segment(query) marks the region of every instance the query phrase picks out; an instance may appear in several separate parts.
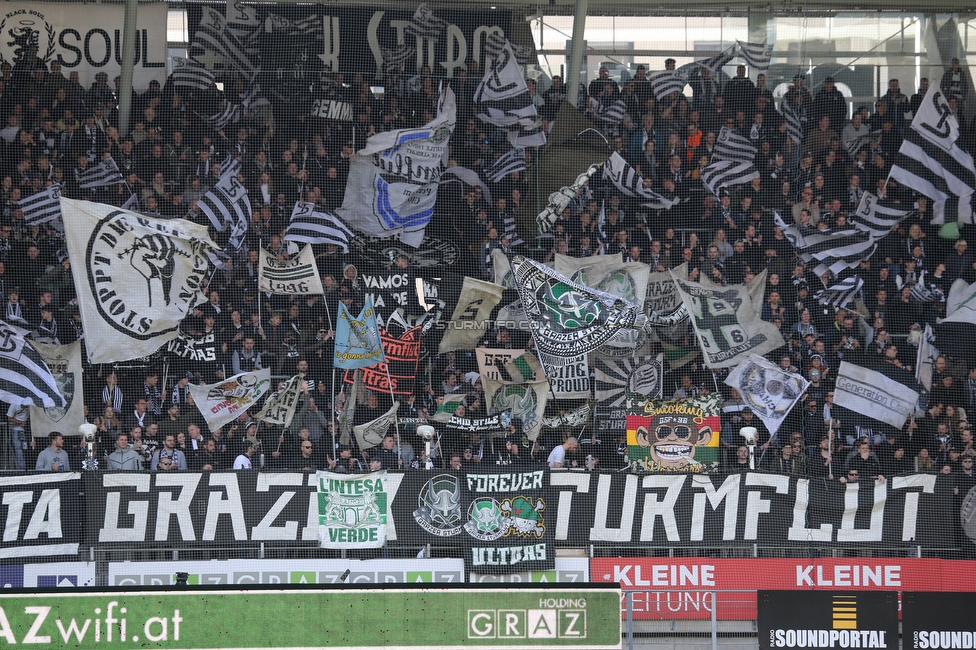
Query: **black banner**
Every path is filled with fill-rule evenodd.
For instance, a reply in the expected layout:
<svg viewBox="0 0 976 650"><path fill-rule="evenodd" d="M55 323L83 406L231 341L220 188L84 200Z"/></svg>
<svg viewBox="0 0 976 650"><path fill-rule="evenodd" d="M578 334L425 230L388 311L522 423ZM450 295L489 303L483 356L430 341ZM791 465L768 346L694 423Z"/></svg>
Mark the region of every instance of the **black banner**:
<svg viewBox="0 0 976 650"><path fill-rule="evenodd" d="M927 474L890 478L884 486L815 481L765 473L722 475L661 474L642 476L612 472L549 471L533 465L500 467L486 464L483 471L453 474L444 470L391 473L390 490L394 529L387 536L397 544L455 546L480 573L551 567L553 547L611 546L616 544L712 547L759 543L780 546L947 546L945 531L952 530L951 477ZM10 557L31 555L30 547L43 548L50 543L78 544L78 527L85 521L84 541L93 547L153 544L163 547L245 545L249 543L318 544L314 476L296 472L83 473L85 500L77 500L78 480L64 482L57 474L5 478L3 511L7 530L16 524L19 536L0 547ZM60 502L60 522L51 521L55 498ZM533 548L518 555L496 549ZM474 521L476 536L463 527ZM488 539L507 526L498 539ZM28 551L6 551L24 546Z"/></svg>
<svg viewBox="0 0 976 650"><path fill-rule="evenodd" d="M482 473L417 472L406 474L400 486L393 508L398 538L407 543L458 546L464 557L466 569L480 573L505 573L554 569L554 546L555 530L553 518L556 494L547 487L547 471L543 469L524 471L500 472L490 466Z"/></svg>
<svg viewBox="0 0 976 650"><path fill-rule="evenodd" d="M903 592L902 597L902 623L903 645L905 649L923 649L946 648L971 649L976 647L976 627L973 623L972 615L976 608L976 593L924 592Z"/></svg>
<svg viewBox="0 0 976 650"><path fill-rule="evenodd" d="M760 650L779 648L898 648L898 601L896 592L849 591L845 592L811 591L759 591L757 595L757 624ZM905 648L909 647L906 636Z"/></svg>
<svg viewBox="0 0 976 650"><path fill-rule="evenodd" d="M27 476L0 476L0 512L3 518L3 535L0 544L0 564L8 563L10 558L41 558L49 560L57 556L77 555L81 536L82 500L80 494L82 483L77 472L54 472Z"/></svg>
<svg viewBox="0 0 976 650"><path fill-rule="evenodd" d="M168 342L165 349L171 358L192 361L216 361L216 332L205 333L201 338L194 338L179 331L177 338Z"/></svg>

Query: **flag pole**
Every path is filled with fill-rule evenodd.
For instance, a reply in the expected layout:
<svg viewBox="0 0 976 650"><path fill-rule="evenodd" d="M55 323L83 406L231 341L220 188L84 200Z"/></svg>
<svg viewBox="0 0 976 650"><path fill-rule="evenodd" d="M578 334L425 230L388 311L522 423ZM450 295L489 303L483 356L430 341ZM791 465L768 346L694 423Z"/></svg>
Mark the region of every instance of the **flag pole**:
<svg viewBox="0 0 976 650"><path fill-rule="evenodd" d="M402 463L402 441L400 438L399 417L394 416L394 425L396 430L397 438L398 458ZM392 404L397 402L392 386L392 379L389 372L388 363L383 363L388 381L388 386L390 393Z"/></svg>

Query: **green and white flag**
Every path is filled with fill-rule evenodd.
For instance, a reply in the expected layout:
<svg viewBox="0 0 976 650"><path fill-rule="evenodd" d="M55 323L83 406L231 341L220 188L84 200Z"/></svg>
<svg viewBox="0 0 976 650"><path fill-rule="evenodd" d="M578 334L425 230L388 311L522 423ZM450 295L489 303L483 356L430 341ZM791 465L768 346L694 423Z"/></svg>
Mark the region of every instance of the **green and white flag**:
<svg viewBox="0 0 976 650"><path fill-rule="evenodd" d="M499 415L507 411L513 420L518 419L522 420L523 430L528 439L534 441L540 433L549 393L549 384L547 380L524 383L499 382L488 379L483 379L488 411L489 415Z"/></svg>
<svg viewBox="0 0 976 650"><path fill-rule="evenodd" d="M448 422L454 414L459 406L462 402L465 396L463 393L455 393L445 395L439 404L431 420L439 422Z"/></svg>
<svg viewBox="0 0 976 650"><path fill-rule="evenodd" d="M317 472L319 539L321 548L341 549L381 548L386 542L390 502L387 471L362 475L335 474L328 472Z"/></svg>

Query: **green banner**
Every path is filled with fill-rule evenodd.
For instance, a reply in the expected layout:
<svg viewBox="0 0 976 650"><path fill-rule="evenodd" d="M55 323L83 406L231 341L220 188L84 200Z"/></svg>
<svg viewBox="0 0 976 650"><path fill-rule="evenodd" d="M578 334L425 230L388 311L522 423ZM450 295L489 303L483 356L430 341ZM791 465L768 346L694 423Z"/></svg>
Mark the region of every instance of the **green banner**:
<svg viewBox="0 0 976 650"><path fill-rule="evenodd" d="M614 588L558 589L493 588L489 589L423 589L249 590L205 590L80 594L65 592L26 595L0 594L0 645L27 644L80 650L105 646L143 648L312 648L317 647L376 648L421 646L456 647L597 648L620 647L620 589Z"/></svg>

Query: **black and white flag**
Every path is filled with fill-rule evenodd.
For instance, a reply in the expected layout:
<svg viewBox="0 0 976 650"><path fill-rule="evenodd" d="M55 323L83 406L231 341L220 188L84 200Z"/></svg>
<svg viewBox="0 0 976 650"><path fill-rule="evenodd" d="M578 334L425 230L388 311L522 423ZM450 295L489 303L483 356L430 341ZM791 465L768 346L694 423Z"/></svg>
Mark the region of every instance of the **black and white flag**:
<svg viewBox="0 0 976 650"><path fill-rule="evenodd" d="M641 205L654 209L669 209L676 203L678 199L669 199L651 190L644 185L644 180L637 172L619 153L614 151L603 165L603 178L610 181L625 196L638 199Z"/></svg>
<svg viewBox="0 0 976 650"><path fill-rule="evenodd" d="M212 189L205 194L198 202L198 207L208 218L216 231L221 234L221 240L226 240L227 244L235 250L239 249L250 222L252 211L246 189L236 176L229 174L222 176Z"/></svg>
<svg viewBox="0 0 976 650"><path fill-rule="evenodd" d="M521 172L526 170L526 157L524 148L511 149L495 160L488 173L489 180L493 183L498 183L509 174L517 171Z"/></svg>
<svg viewBox="0 0 976 650"><path fill-rule="evenodd" d="M741 41L737 41L739 49L739 55L744 61L749 68L758 72L765 72L769 69L772 56L772 46L764 43L755 44Z"/></svg>
<svg viewBox="0 0 976 650"><path fill-rule="evenodd" d="M593 117L599 121L612 125L620 124L627 112L627 104L623 99L619 99L608 106L604 106L598 99L591 97L589 101Z"/></svg>
<svg viewBox="0 0 976 650"><path fill-rule="evenodd" d="M405 29L405 33L419 38L423 38L435 42L437 42L447 27L447 22L440 18L434 15L433 11L426 3L422 3L416 10Z"/></svg>
<svg viewBox="0 0 976 650"><path fill-rule="evenodd" d="M147 356L178 336L178 326L205 299L202 290L209 267L209 255L216 246L209 238L206 227L184 220L157 219L121 210L113 206L61 198L65 227L65 235L79 307L85 326L86 347L90 363L110 363Z"/></svg>
<svg viewBox="0 0 976 650"><path fill-rule="evenodd" d="M782 113L786 125L788 137L794 142L798 144L803 141L803 128L801 116L801 112L806 109L801 106L799 109L792 104L788 97L783 99L781 106Z"/></svg>
<svg viewBox="0 0 976 650"><path fill-rule="evenodd" d="M537 109L515 57L510 44L506 44L493 64L486 72L474 93L474 103L476 115L481 121L506 130L509 143L516 148L543 146L546 141L546 135L542 128Z"/></svg>
<svg viewBox="0 0 976 650"><path fill-rule="evenodd" d="M115 185L123 183L124 179L114 159L111 157L97 165L87 168L80 173L76 172L76 179L82 189L90 189Z"/></svg>
<svg viewBox="0 0 976 650"><path fill-rule="evenodd" d="M835 404L870 418L884 422L898 429L902 428L907 420L915 411L920 395L924 390L912 372L869 356L861 356L858 365L845 360L841 362L835 385Z"/></svg>
<svg viewBox="0 0 976 650"><path fill-rule="evenodd" d="M655 96L659 101L664 99L675 92L682 93L687 82L687 77L685 73L678 71L661 71L649 75L649 81L653 92Z"/></svg>
<svg viewBox="0 0 976 650"><path fill-rule="evenodd" d="M348 242L353 235L352 231L334 214L316 211L314 203L304 202L297 202L293 210L284 240L314 244L334 245L339 246L344 253L348 253Z"/></svg>
<svg viewBox="0 0 976 650"><path fill-rule="evenodd" d="M742 163L753 163L758 149L749 138L737 134L734 130L723 126L717 138L712 156L712 162L719 161L730 161Z"/></svg>
<svg viewBox="0 0 976 650"><path fill-rule="evenodd" d="M926 276L927 272L923 270L920 274L916 283L911 290L911 297L919 302L923 303L944 302L946 298L945 294L937 284L931 283L926 280Z"/></svg>
<svg viewBox="0 0 976 650"><path fill-rule="evenodd" d="M771 434L775 434L789 413L809 386L809 382L799 374L789 372L760 356L753 354L733 369L724 383L729 386L738 390L743 399L757 417L764 423Z"/></svg>
<svg viewBox="0 0 976 650"><path fill-rule="evenodd" d="M277 426L289 427L293 420L302 393L306 388L304 374L298 374L279 385L278 389L267 396L261 410L256 413L254 417L258 421Z"/></svg>
<svg viewBox="0 0 976 650"><path fill-rule="evenodd" d="M877 196L869 192L865 192L856 210L851 216L851 222L869 230L876 239L880 239L890 233L897 224L913 213L912 209L907 211L881 205Z"/></svg>
<svg viewBox="0 0 976 650"><path fill-rule="evenodd" d="M205 67L191 60L181 59L182 63L175 67L171 76L174 86L181 88L189 88L204 91L209 89L213 83L215 78L212 72L207 70ZM174 63L178 60L174 58Z"/></svg>
<svg viewBox="0 0 976 650"><path fill-rule="evenodd" d="M696 64L700 66L709 69L714 75L718 72L735 57L736 45L732 45L722 52L713 57L697 61Z"/></svg>
<svg viewBox="0 0 976 650"><path fill-rule="evenodd" d="M39 225L61 219L60 194L61 185L55 184L21 200L20 204L23 214L25 223L29 226Z"/></svg>
<svg viewBox="0 0 976 650"><path fill-rule="evenodd" d="M934 201L932 224L940 224L953 221L974 223L970 202L976 187L976 172L971 155L956 144L959 133L959 124L937 82L933 80L908 130L892 165L889 177L927 196ZM946 215L946 206L950 200L957 214Z"/></svg>
<svg viewBox="0 0 976 650"><path fill-rule="evenodd" d="M869 148L871 144L879 139L879 134L871 133L872 134L856 136L844 142L845 146L851 159L856 158L858 152L863 148Z"/></svg>
<svg viewBox="0 0 976 650"><path fill-rule="evenodd" d="M0 394L0 400L12 405L23 406L35 406L45 408L64 407L66 403L60 392L56 381L40 353L27 343L23 336L5 322L0 321Z"/></svg>
<svg viewBox="0 0 976 650"><path fill-rule="evenodd" d="M199 48L217 55L221 58L232 68L250 77L257 71L257 66L252 61L248 51L248 45L244 43L228 28L226 18L216 10L204 5L198 28L192 39L191 47Z"/></svg>
<svg viewBox="0 0 976 650"><path fill-rule="evenodd" d="M814 295L820 304L830 306L836 309L843 307L858 295L864 284L864 280L857 276L851 276L825 288Z"/></svg>
<svg viewBox="0 0 976 650"><path fill-rule="evenodd" d="M400 403L395 401L387 412L373 420L353 427L353 431L360 449L370 449L381 444L391 426L394 426L396 422L396 416Z"/></svg>
<svg viewBox="0 0 976 650"><path fill-rule="evenodd" d="M857 226L837 231L816 231L809 233L803 233L795 226L786 224L778 214L774 212L774 221L796 250L804 263L817 263L813 271L819 276L829 270L834 276L844 270L856 267L861 261L870 257L878 246L870 230L862 226Z"/></svg>
<svg viewBox="0 0 976 650"><path fill-rule="evenodd" d="M488 34L485 43L485 50L491 58L497 58L504 48L507 39L498 32L493 31ZM527 64L532 53L532 49L528 47L522 46L509 42L516 60L519 65L523 65Z"/></svg>
<svg viewBox="0 0 976 650"><path fill-rule="evenodd" d="M301 20L291 20L283 16L275 14L268 14L267 23L270 27L270 31L277 37L293 38L296 37L317 37L321 38L323 34L323 21L321 17L317 15L313 15Z"/></svg>
<svg viewBox="0 0 976 650"><path fill-rule="evenodd" d="M728 160L719 160L710 164L703 169L701 177L702 182L712 194L717 194L719 189L727 186L747 183L760 176L752 162L735 162Z"/></svg>
<svg viewBox="0 0 976 650"><path fill-rule="evenodd" d="M405 44L401 44L396 47L388 48L382 48L381 53L385 72L392 72L398 70L401 66L405 64L415 55L416 49L413 47Z"/></svg>
<svg viewBox="0 0 976 650"><path fill-rule="evenodd" d="M85 423L82 341L78 341L66 346L47 344L32 340L31 344L43 359L55 380L58 391L65 403L54 407L44 408L34 405L30 410L31 435L35 438L45 438L54 431L60 431L64 433L77 431L79 426Z"/></svg>

